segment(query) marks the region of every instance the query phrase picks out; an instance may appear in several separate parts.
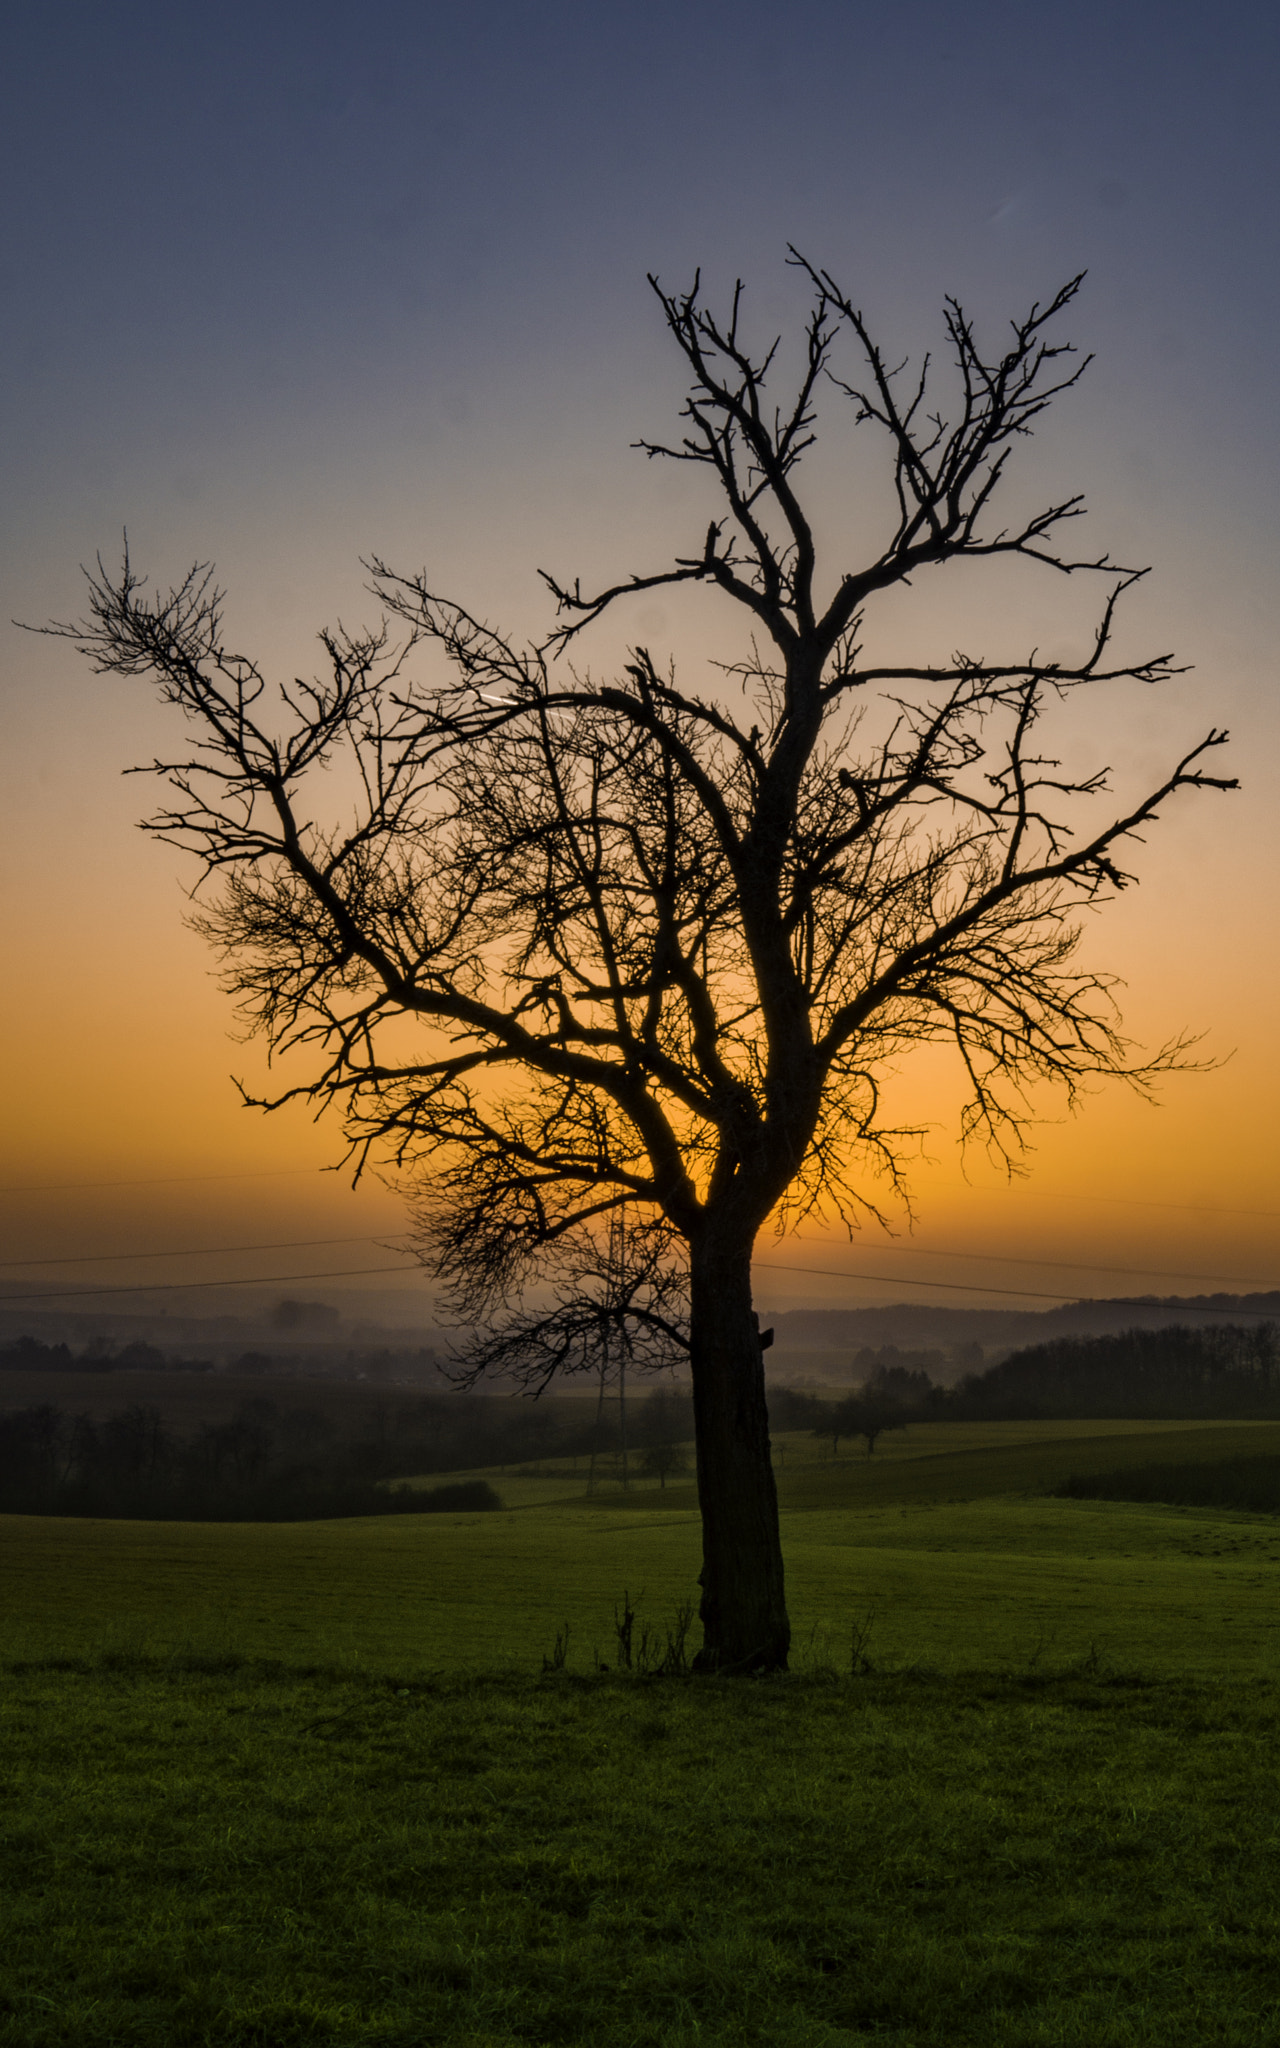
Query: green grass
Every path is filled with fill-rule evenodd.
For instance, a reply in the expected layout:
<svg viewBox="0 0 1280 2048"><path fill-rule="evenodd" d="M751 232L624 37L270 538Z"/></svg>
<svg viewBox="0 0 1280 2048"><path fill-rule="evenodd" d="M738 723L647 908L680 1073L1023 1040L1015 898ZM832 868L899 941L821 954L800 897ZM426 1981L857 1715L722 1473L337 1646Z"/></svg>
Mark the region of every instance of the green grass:
<svg viewBox="0 0 1280 2048"><path fill-rule="evenodd" d="M797 1672L787 1679L723 1683L594 1673L616 1659L611 1615L625 1585L657 1626L695 1592L699 1537L693 1507L670 1486L583 1502L584 1473L498 1477L504 1513L258 1527L7 1519L4 1528L4 1670L0 1678L0 2042L19 2048L350 2048L580 2043L607 2048L691 2048L704 2042L999 2048L1268 2048L1280 2035L1280 1520L1238 1513L1043 1497L1056 1474L1131 1466L1159 1449L1198 1458L1272 1448L1267 1425L970 1425L967 1437L916 1431L870 1461L788 1437L779 1461ZM567 1670L542 1676L542 1659L568 1620ZM850 1675L853 1627L873 1668Z"/></svg>
<svg viewBox="0 0 1280 2048"><path fill-rule="evenodd" d="M797 1510L824 1506L854 1509L882 1504L982 1498L990 1495L1045 1492L1078 1470L1101 1473L1154 1459L1216 1460L1280 1450L1280 1422L1130 1422L1106 1420L1086 1422L912 1424L907 1431L881 1437L873 1457L848 1449L833 1459L828 1446L809 1439L786 1438L785 1465L779 1476L782 1505Z"/></svg>
<svg viewBox="0 0 1280 2048"><path fill-rule="evenodd" d="M591 1670L593 1647L608 1657L613 1603L628 1586L655 1623L696 1593L700 1531L689 1491L648 1485L624 1497L615 1486L588 1504L583 1473L495 1477L506 1512L275 1525L131 1523L8 1517L3 1569L9 1654L35 1657L107 1650L317 1659L422 1676L450 1671L534 1670L564 1621L570 1625L570 1669ZM960 1425L958 1450L933 1425L914 1431L892 1459L840 1456L803 1437L783 1439L784 1546L797 1651L843 1639L854 1617L875 1613L874 1642L880 1658L952 1670L1020 1661L1039 1642L1063 1660L1098 1651L1154 1674L1280 1674L1279 1523L1227 1513L1051 1500L1027 1492L1071 1471L1134 1462L1154 1436L1149 1425ZM1197 1451L1212 1438L1228 1455L1278 1429L1264 1425L1165 1425L1153 1438Z"/></svg>
<svg viewBox="0 0 1280 2048"><path fill-rule="evenodd" d="M612 1606L626 1586L655 1624L697 1591L698 1529L691 1514L598 1516L550 1508L534 1516L439 1517L273 1526L116 1524L13 1518L6 1533L6 1644L11 1654L32 1657L117 1649L330 1660L358 1669L428 1674L536 1667L562 1622L570 1625L570 1669L590 1670L593 1646L609 1657ZM874 1510L856 1518L830 1509L788 1519L785 1548L796 1649L843 1638L853 1618L874 1613L877 1656L949 1670L1018 1662L1042 1639L1063 1659L1099 1651L1151 1674L1263 1675L1280 1671L1280 1527L1226 1514L1087 1502L987 1502Z"/></svg>
<svg viewBox="0 0 1280 2048"><path fill-rule="evenodd" d="M489 2044L880 2043L1008 2048L1274 2042L1280 2008L1280 1838L1275 1795L1278 1688L1110 1681L1096 1674L942 1679L919 1674L840 1681L456 1680L434 1687L271 1668L169 1669L122 1659L114 1669L14 1670L4 1687L6 1936L0 1949L0 2040L32 2048L137 2048Z"/></svg>

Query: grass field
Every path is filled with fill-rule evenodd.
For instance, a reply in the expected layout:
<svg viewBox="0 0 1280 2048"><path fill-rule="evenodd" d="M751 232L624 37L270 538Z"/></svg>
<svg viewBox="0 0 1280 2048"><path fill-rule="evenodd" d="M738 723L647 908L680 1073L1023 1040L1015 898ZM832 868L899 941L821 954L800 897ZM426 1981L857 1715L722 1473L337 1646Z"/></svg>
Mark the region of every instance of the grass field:
<svg viewBox="0 0 1280 2048"><path fill-rule="evenodd" d="M1278 1425L923 1425L863 1456L788 1437L778 1447L796 1671L777 1681L715 1683L619 1674L612 1616L625 1587L659 1632L696 1589L698 1525L688 1488L608 1488L587 1503L582 1471L496 1476L503 1513L299 1525L157 1524L5 1519L0 2041L32 2048L134 2048L508 2044L891 2043L895 2048L1270 2044L1280 2038L1280 1519L1117 1502L1047 1499L1041 1490L1074 1472L1280 1449ZM542 1661L567 1622L566 1668L543 1674Z"/></svg>
<svg viewBox="0 0 1280 2048"><path fill-rule="evenodd" d="M1020 1662L1038 1645L1062 1661L1091 1651L1151 1673L1280 1674L1280 1525L1266 1518L1038 1497L1038 1490L1076 1471L1131 1465L1176 1443L1180 1457L1280 1447L1280 1424L1094 1424L919 1425L868 1460L798 1436L780 1439L779 1477L796 1659L838 1656L835 1645L872 1615L875 1657L949 1670ZM591 1670L593 1647L608 1660L613 1605L626 1587L655 1624L696 1593L700 1538L692 1487L642 1482L624 1496L614 1482L587 1502L583 1472L491 1475L506 1505L502 1514L280 1525L135 1523L8 1516L3 1560L6 1652L28 1658L109 1651L286 1657L415 1675L536 1668L563 1623L570 1628L570 1670Z"/></svg>

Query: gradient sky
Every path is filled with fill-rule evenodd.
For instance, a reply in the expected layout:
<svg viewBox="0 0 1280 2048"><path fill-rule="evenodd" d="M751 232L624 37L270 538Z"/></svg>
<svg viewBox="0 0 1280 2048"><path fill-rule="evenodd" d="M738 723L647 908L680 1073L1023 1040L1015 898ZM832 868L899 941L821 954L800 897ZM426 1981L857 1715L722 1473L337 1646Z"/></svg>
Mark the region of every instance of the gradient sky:
<svg viewBox="0 0 1280 2048"><path fill-rule="evenodd" d="M766 1303L905 1298L908 1277L1104 1293L1280 1283L1277 1065L1278 460L1278 14L1269 4L1100 4L664 4L224 4L206 12L148 4L15 9L4 80L3 618L75 615L81 564L129 539L139 565L168 581L197 557L216 561L241 643L284 673L308 668L318 626L367 614L360 554L414 568L517 635L546 626L536 566L589 580L662 563L702 531L709 507L687 480L628 451L636 435L668 433L684 387L644 273L681 285L699 263L714 295L744 276L759 334L804 311L784 250L793 241L844 281L891 353L937 345L942 295L957 293L988 334L1081 268L1090 276L1065 331L1098 359L1030 452L1027 485L1088 492L1091 545L1156 568L1131 608L1126 647L1174 647L1195 672L1165 690L1100 704L1087 736L1133 788L1211 725L1231 727L1242 793L1171 810L1140 859L1142 884L1097 923L1088 958L1127 977L1126 1022L1146 1040L1189 1026L1226 1065L1169 1083L1155 1112L1114 1089L1040 1133L1031 1178L1010 1190L980 1161L961 1176L945 1075L923 1063L901 1079L903 1109L941 1120L916 1182L921 1224L909 1246L809 1241L761 1257L904 1277L900 1286L760 1273ZM258 1053L229 1044L230 1012L199 942L181 927L183 867L132 830L149 791L120 772L164 744L165 721L140 685L96 682L67 647L5 631L3 699L5 1259L385 1234L402 1220L393 1196L321 1176L337 1136L292 1113L265 1120L240 1110L228 1074L258 1074ZM1086 599L1031 576L932 595L884 628L902 650L1070 645ZM328 1270L386 1261L372 1244L149 1267L5 1268L7 1284ZM624 620L591 651L600 663L637 632L695 670L735 630L707 594ZM842 530L865 535L878 472L861 445L814 471L833 574Z"/></svg>

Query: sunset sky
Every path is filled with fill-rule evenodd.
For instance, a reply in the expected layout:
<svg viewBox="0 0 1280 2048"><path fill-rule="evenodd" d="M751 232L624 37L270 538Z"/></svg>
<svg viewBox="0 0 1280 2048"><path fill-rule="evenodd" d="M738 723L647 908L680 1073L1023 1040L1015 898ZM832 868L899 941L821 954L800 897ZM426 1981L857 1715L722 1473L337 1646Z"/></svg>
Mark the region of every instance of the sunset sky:
<svg viewBox="0 0 1280 2048"><path fill-rule="evenodd" d="M1194 671L1154 694L1134 686L1076 714L1121 794L1144 788L1211 726L1230 728L1241 791L1172 805L1136 860L1142 881L1089 929L1087 960L1126 977L1126 1026L1146 1043L1197 1030L1217 1070L1170 1080L1157 1110L1109 1087L1071 1121L1049 1100L1027 1178L1011 1187L980 1158L961 1171L947 1074L926 1060L897 1080L905 1114L938 1121L915 1181L914 1237L803 1238L761 1248L760 1300L776 1307L906 1299L1017 1304L1003 1289L1072 1295L1280 1286L1277 880L1280 758L1279 14L1269 5L1088 0L1068 8L944 0L737 0L312 4L37 8L22 0L6 44L4 107L3 619L68 618L82 609L80 565L121 545L161 583L208 559L229 591L230 634L276 674L306 673L320 625L372 617L360 555L415 569L515 636L544 632L549 608L535 569L608 581L696 548L714 503L628 444L671 434L684 382L644 275L683 286L697 266L720 304L741 275L757 339L802 320L806 300L784 257L793 242L844 283L892 358L940 346L943 296L956 294L989 338L1079 270L1089 276L1061 331L1097 359L1022 458L1026 491L1087 493L1090 549L1153 568L1121 631L1134 655L1171 647ZM394 1194L320 1173L340 1155L339 1133L291 1111L266 1119L240 1108L230 1074L261 1079L261 1053L233 1043L231 1010L202 943L183 927L185 866L134 830L151 792L121 771L165 748L169 722L143 685L95 680L69 647L4 628L3 653L4 1291L277 1274L319 1276L390 1263L377 1242L403 1226ZM1074 644L1096 593L1028 568L1012 583L924 591L879 628L896 648L1016 654ZM850 440L835 395L824 414L833 453L813 470L828 575L855 565L885 473L870 441ZM739 635L709 594L617 615L583 655L602 667L639 634L692 678Z"/></svg>

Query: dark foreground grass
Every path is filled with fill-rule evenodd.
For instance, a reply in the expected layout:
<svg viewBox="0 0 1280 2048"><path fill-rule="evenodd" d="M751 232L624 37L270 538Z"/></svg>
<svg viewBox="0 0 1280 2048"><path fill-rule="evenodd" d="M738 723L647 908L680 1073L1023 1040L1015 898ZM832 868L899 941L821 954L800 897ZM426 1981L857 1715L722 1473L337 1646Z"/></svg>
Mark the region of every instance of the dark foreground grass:
<svg viewBox="0 0 1280 2048"><path fill-rule="evenodd" d="M581 2043L616 2048L704 2043L1099 2048L1272 2044L1280 2037L1280 1686L1143 1680L1095 1670L939 1677L925 1672L729 1683L563 1675L413 1682L243 1662L120 1658L10 1667L0 1686L5 1761L0 2040L27 2048L260 2048Z"/></svg>

